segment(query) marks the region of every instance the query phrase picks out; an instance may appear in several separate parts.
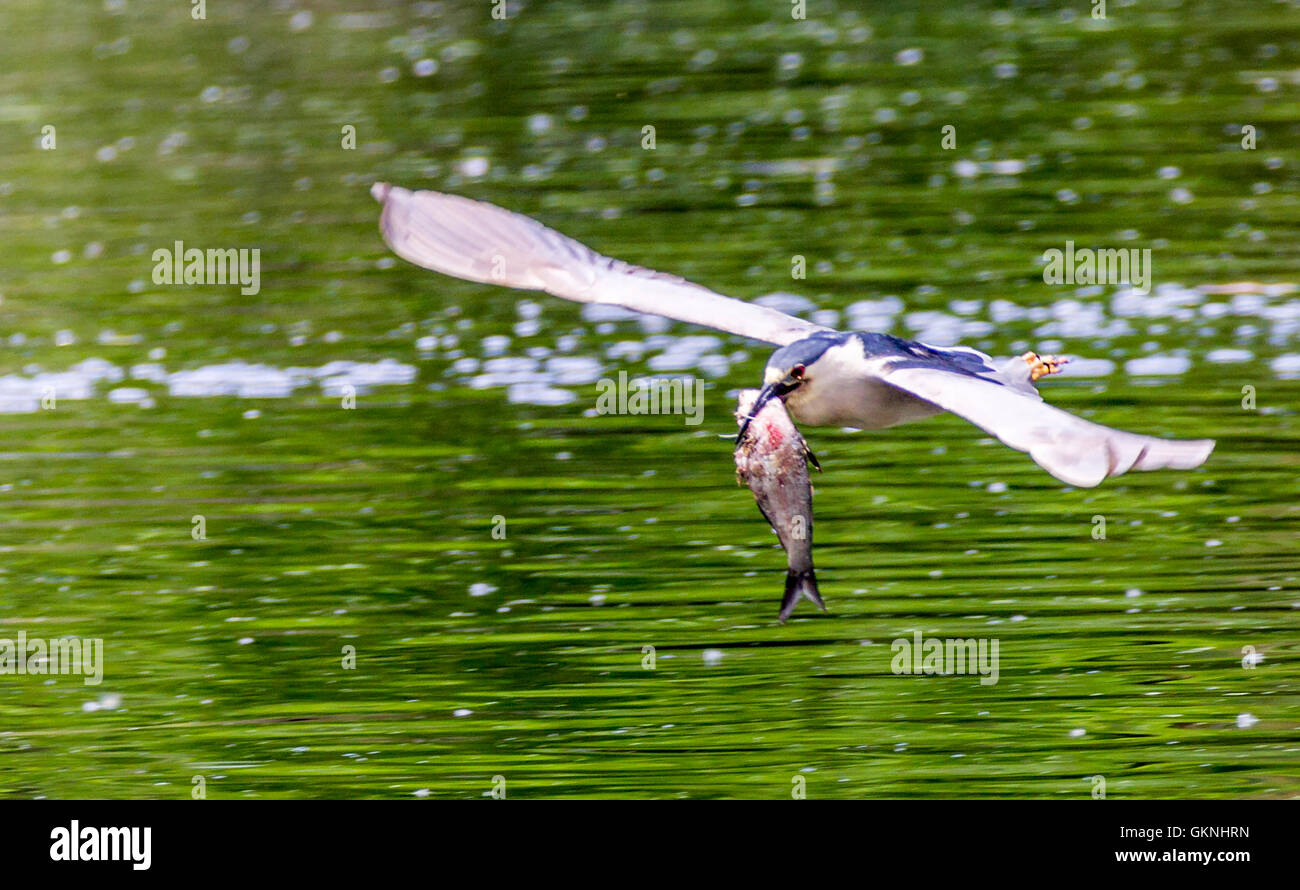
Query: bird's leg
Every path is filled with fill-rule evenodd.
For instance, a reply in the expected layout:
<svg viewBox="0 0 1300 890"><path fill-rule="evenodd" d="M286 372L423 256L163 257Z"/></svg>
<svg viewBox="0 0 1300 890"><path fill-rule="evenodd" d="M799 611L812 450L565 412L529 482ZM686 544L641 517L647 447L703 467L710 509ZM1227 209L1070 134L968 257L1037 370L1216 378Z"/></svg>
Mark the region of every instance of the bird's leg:
<svg viewBox="0 0 1300 890"><path fill-rule="evenodd" d="M1068 363L1068 359L1064 357L1050 356L1041 356L1031 350L1020 357L1030 366L1030 376L1032 381L1036 381L1042 377L1059 372L1062 365Z"/></svg>

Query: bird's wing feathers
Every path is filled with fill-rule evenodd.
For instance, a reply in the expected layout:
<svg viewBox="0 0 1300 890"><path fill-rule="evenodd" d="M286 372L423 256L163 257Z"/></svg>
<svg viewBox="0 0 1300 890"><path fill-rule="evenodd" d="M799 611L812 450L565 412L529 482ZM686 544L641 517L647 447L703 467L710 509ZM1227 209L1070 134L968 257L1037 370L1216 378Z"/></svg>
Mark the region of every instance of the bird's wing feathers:
<svg viewBox="0 0 1300 890"><path fill-rule="evenodd" d="M371 193L383 206L379 228L392 251L416 265L466 280L545 292L570 300L619 306L634 311L662 316L780 345L787 345L826 328L753 303L726 297L677 277L610 259L530 218L484 202L432 191L415 191L376 182ZM1131 469L1191 468L1202 464L1215 446L1212 440L1167 440L1132 434L1092 423L1042 402L1022 370L1015 363L996 369L983 353L955 348L940 350L953 360L973 353L988 370L963 373L883 358L878 376L887 383L971 421L1011 447L1026 453L1056 478L1086 488Z"/></svg>
<svg viewBox="0 0 1300 890"><path fill-rule="evenodd" d="M1132 470L1189 469L1203 464L1215 446L1214 440L1172 440L1149 437L1117 430L1079 418L1008 386L976 377L928 368L892 368L885 362L880 373L881 380L968 420L1013 448L1029 454L1033 460L1055 477L1074 486L1094 487L1106 478Z"/></svg>
<svg viewBox="0 0 1300 890"><path fill-rule="evenodd" d="M383 206L380 223L382 236L395 253L416 265L467 280L529 290L539 290L573 301L614 305L643 313L658 315L784 346L825 328L766 307L721 295L674 276L610 259L528 217L488 203L432 191L414 191L377 182L371 193Z"/></svg>

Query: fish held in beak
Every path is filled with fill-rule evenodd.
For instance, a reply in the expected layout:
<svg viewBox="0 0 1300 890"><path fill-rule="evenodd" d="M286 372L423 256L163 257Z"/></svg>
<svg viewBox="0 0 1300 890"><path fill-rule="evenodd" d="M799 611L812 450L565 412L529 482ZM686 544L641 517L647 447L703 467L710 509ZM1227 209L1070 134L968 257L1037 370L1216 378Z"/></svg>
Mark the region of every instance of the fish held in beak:
<svg viewBox="0 0 1300 890"><path fill-rule="evenodd" d="M740 423L740 427L736 442L738 447L743 441L751 423L763 408L776 394L776 384L767 384L755 394L752 390L746 390L741 393L737 418ZM746 409L746 393L749 393L748 406Z"/></svg>
<svg viewBox="0 0 1300 890"><path fill-rule="evenodd" d="M761 512L775 531L787 555L788 572L778 619L784 623L801 599L807 599L826 612L826 607L818 591L812 558L812 489L808 467L811 454L781 401L770 395L760 404L764 391L746 390L741 393L736 415L741 431L735 455L738 479L750 488Z"/></svg>
<svg viewBox="0 0 1300 890"><path fill-rule="evenodd" d="M765 384L758 392L741 426L737 439L738 446L743 439L751 422L773 398L784 399L786 395L801 385L803 381L803 365L795 367L791 374L779 382ZM742 405L745 398L742 394Z"/></svg>

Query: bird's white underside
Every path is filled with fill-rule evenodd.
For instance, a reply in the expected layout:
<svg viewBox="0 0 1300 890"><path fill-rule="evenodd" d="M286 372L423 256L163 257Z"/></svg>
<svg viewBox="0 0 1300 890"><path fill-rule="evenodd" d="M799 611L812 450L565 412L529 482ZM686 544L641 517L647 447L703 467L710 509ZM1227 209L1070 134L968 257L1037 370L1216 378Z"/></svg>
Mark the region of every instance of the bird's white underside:
<svg viewBox="0 0 1300 890"><path fill-rule="evenodd" d="M610 259L528 217L484 202L432 191L413 191L377 182L371 192L383 205L380 226L383 237L396 254L419 266L467 280L548 293L573 301L616 305L783 346L829 329L759 305L721 295L680 278ZM1027 453L1056 479L1088 488L1130 469L1191 468L1202 464L1215 446L1212 440L1166 440L1124 432L1087 421L1044 403L1014 361L985 379L928 367L899 367L887 358L864 356L860 341L854 339L829 349L808 371L807 383L790 394L786 404L794 416L806 424L881 428L928 417L945 410L961 416L1013 448Z"/></svg>

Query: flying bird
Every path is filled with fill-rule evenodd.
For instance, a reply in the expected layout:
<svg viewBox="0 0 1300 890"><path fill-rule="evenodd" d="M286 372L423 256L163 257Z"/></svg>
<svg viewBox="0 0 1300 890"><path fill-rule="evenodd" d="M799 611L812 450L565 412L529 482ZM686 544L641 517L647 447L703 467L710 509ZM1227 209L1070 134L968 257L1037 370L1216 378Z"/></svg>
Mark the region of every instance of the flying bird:
<svg viewBox="0 0 1300 890"><path fill-rule="evenodd" d="M1125 432L1088 421L1045 403L1034 385L1040 377L1056 372L1065 360L1031 353L1001 363L968 347L937 347L881 333L837 331L754 303L727 297L678 277L608 258L530 218L489 203L433 191L414 191L384 183L373 184L372 196L383 205L379 226L384 239L396 254L416 265L461 279L547 293L577 302L607 304L711 328L778 346L766 363L763 382L750 414L755 417L770 399L780 398L791 415L805 425L879 429L920 420L947 411L964 418L1012 448L1026 453L1053 477L1076 487L1091 487L1129 470L1190 469L1203 464L1215 446L1214 440L1172 440Z"/></svg>

